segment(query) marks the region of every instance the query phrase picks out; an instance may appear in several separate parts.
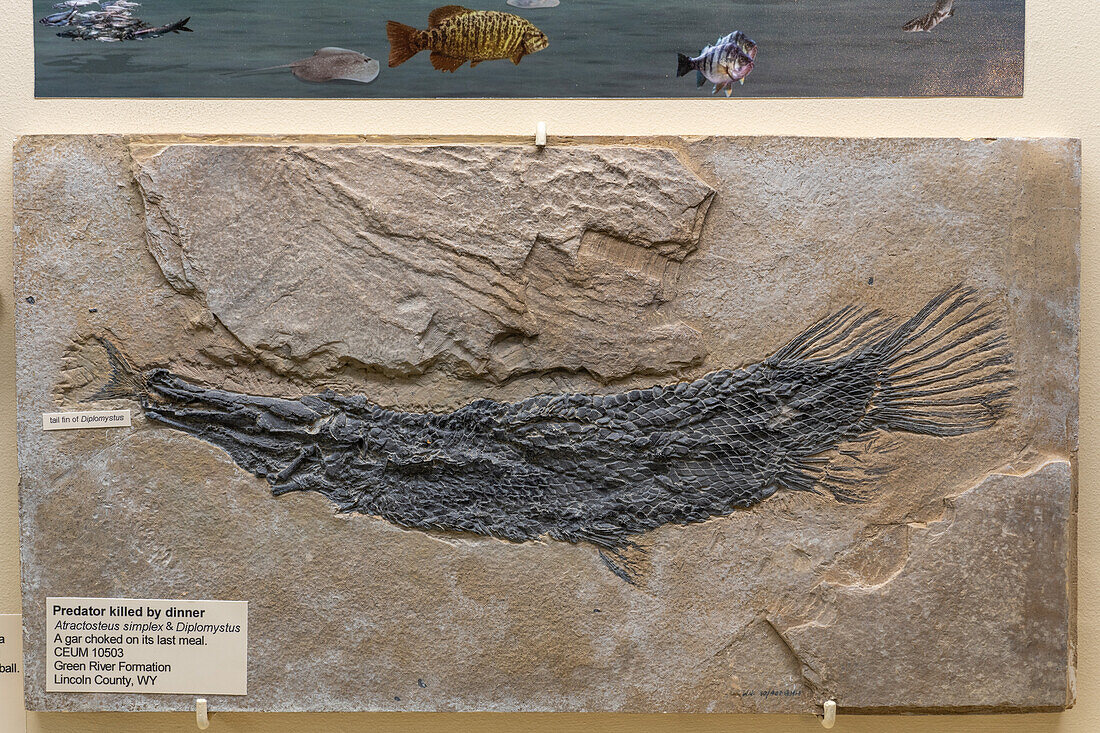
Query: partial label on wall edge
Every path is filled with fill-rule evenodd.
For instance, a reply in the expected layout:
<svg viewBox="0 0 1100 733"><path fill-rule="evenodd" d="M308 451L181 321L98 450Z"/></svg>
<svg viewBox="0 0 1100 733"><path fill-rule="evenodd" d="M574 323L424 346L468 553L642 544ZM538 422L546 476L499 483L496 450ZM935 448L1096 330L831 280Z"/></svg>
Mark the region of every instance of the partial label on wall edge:
<svg viewBox="0 0 1100 733"><path fill-rule="evenodd" d="M22 627L21 614L0 614L0 730L13 733L26 733L26 715L24 699L22 645Z"/></svg>

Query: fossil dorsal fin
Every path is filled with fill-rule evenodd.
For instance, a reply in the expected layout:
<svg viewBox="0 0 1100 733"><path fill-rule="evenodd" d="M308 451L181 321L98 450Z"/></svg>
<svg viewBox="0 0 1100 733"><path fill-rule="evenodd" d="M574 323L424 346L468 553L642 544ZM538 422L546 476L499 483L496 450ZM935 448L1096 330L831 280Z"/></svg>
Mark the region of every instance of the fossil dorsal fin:
<svg viewBox="0 0 1100 733"><path fill-rule="evenodd" d="M429 14L429 28L433 28L454 17L475 12L465 7L458 5L448 5L437 8Z"/></svg>

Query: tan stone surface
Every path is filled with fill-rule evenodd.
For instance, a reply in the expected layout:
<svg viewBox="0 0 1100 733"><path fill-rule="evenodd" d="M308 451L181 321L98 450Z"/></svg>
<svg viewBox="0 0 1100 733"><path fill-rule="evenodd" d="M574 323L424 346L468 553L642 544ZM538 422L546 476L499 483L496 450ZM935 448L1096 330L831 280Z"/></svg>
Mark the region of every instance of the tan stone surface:
<svg viewBox="0 0 1100 733"><path fill-rule="evenodd" d="M1074 464L1076 457L1078 146L1073 142L743 139L589 141L540 154L517 144L447 146L411 157L404 148L298 141L175 145L173 140L102 138L25 138L16 149L16 273L21 491L29 707L37 709L185 709L189 698L45 694L41 604L47 595L227 598L251 602L250 696L215 700L218 710L469 710L810 711L829 695L846 707L877 709L1056 709L1072 698ZM902 435L897 451L872 459L891 469L873 503L848 507L819 496L783 494L735 516L646 534L639 585L631 588L603 568L593 548L550 541L524 544L403 530L364 516L340 516L318 495L270 498L266 484L240 471L220 449L137 418L132 431L41 434L40 412L73 405L90 390L91 336L110 332L136 360L244 392L291 395L333 387L405 409L451 409L479 397L513 399L550 390L617 391L759 361L822 315L852 301L904 315L955 282L967 282L1004 309L1018 372L1013 409L995 429L951 440ZM349 245L409 230L449 269L420 278L414 295L393 243L371 267L380 301L352 291L345 299L294 280L292 250L359 282L319 247L326 231ZM482 231L496 250L473 261L524 306L487 313L463 276ZM378 180L423 179L422 165L436 157L466 161L445 171L454 199L432 210L429 191L389 192ZM360 317L364 306L384 315L411 295L407 319L384 339ZM259 262L288 293L277 307L270 289L248 295ZM437 309L446 335L429 344L408 335ZM614 197L615 165L645 195ZM543 188L533 193L516 170L540 172ZM1037 553L1005 537L1033 537ZM546 171L563 170L556 188L545 183ZM512 230L509 217L541 226Z"/></svg>
<svg viewBox="0 0 1100 733"><path fill-rule="evenodd" d="M167 280L180 292L194 295L245 346L264 355L282 371L311 377L345 363L401 377L438 369L498 380L561 368L617 379L637 373L664 374L703 359L700 334L660 312L677 265L694 250L713 192L668 150L636 150L620 147L553 148L537 156L518 146L444 146L315 148L311 146L244 147L185 145L137 152L134 167L146 211L150 248ZM592 313L601 315L598 328L588 323Z"/></svg>

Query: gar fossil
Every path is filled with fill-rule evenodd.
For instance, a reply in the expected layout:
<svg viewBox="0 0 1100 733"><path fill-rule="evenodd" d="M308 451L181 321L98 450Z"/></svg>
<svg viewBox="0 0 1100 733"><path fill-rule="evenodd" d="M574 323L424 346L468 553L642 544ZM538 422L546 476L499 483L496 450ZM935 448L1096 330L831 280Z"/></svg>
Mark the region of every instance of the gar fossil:
<svg viewBox="0 0 1100 733"><path fill-rule="evenodd" d="M507 404L483 398L450 413L411 413L382 408L365 398L327 392L293 400L247 395L200 385L163 369L136 370L112 343L104 342L111 356L111 378L92 399L136 397L148 418L221 447L245 470L268 481L275 495L317 490L345 511L374 515L405 527L475 533L515 541L546 537L569 542L586 542L614 551L630 545L632 537L665 524L699 522L757 504L781 490L812 491L853 503L873 495L876 474L854 460L882 432L898 431L936 436L957 436L990 427L1006 411L1012 391L1012 357L997 313L971 290L957 286L941 293L906 321L852 306L823 318L763 361L741 369L716 371L694 381L604 395L546 394Z"/></svg>

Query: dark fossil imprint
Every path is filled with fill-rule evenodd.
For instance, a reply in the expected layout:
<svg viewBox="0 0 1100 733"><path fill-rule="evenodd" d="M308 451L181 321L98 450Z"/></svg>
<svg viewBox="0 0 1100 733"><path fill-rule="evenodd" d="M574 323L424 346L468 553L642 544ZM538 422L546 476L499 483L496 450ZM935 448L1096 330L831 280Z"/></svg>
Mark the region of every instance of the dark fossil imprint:
<svg viewBox="0 0 1100 733"><path fill-rule="evenodd" d="M515 541L547 537L568 542L588 542L614 552L631 544L631 537L663 525L699 522L757 504L782 489L827 493L842 503L860 501L873 494L876 473L858 460L885 430L953 437L990 427L1006 410L1012 389L1011 356L1000 319L971 289L955 287L940 294L907 321L851 306L822 319L765 360L742 369L716 371L694 381L606 395L564 394L538 396L508 404L482 399L449 413L412 413L383 409L365 398L327 392L294 400L239 394L196 384L161 368L137 372L109 342L113 375L93 399L133 397L140 401L147 417L223 448L240 467L270 482L274 495L317 490L345 511L374 515L405 527L475 533Z"/></svg>

